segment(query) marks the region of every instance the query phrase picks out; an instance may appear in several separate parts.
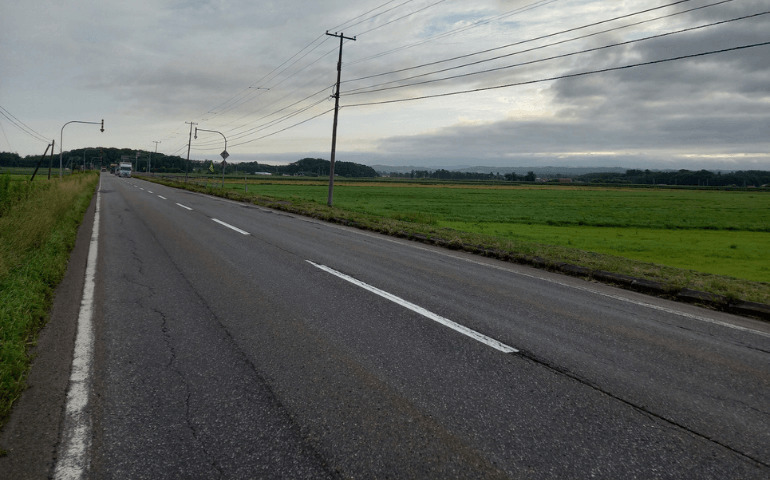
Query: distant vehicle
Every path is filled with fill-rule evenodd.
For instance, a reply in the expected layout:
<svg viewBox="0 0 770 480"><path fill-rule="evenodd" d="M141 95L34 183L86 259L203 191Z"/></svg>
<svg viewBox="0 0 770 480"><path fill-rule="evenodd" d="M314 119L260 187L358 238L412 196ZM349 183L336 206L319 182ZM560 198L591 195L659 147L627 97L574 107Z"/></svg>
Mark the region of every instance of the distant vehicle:
<svg viewBox="0 0 770 480"><path fill-rule="evenodd" d="M129 162L120 162L119 167L119 176L122 177L131 177L132 171L132 164Z"/></svg>

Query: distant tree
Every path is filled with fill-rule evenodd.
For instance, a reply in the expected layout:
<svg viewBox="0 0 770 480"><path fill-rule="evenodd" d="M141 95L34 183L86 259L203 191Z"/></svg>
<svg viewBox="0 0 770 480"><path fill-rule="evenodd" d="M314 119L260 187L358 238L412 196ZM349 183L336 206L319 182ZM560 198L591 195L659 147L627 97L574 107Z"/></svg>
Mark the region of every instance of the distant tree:
<svg viewBox="0 0 770 480"><path fill-rule="evenodd" d="M524 180L529 182L533 182L536 180L536 176L534 172L533 171L529 171L524 177Z"/></svg>

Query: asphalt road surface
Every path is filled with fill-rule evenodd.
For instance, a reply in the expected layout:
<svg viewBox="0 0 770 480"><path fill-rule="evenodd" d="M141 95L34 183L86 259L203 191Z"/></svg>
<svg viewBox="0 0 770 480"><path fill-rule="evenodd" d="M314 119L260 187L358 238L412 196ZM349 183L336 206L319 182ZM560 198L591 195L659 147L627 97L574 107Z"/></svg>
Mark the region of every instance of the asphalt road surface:
<svg viewBox="0 0 770 480"><path fill-rule="evenodd" d="M81 472L88 478L650 478L770 478L770 324L670 302L554 274L333 225L275 211L103 174L100 189L99 249L94 292L94 357L87 410L89 435ZM48 476L62 459L62 433L56 433L56 443L43 451Z"/></svg>

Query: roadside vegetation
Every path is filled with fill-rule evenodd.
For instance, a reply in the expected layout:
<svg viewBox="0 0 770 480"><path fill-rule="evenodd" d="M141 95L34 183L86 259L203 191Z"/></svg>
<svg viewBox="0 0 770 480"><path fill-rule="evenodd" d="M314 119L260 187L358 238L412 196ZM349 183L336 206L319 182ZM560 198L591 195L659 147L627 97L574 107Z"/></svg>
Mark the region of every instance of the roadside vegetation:
<svg viewBox="0 0 770 480"><path fill-rule="evenodd" d="M322 180L270 177L259 179L227 179L223 191L220 178L191 178L188 183L167 181L173 185L399 236L415 239L522 263L594 277L590 272L608 272L658 283L673 295L685 289L713 294L726 301L746 301L770 304L770 192L763 189L631 188L481 184L339 179L335 181L334 208L327 207L328 184Z"/></svg>
<svg viewBox="0 0 770 480"><path fill-rule="evenodd" d="M2 174L0 178L0 426L5 422L13 404L25 387L25 383L38 333L47 320L55 288L63 277L75 240L78 227L91 200L98 178L97 174L78 174L48 181L41 177L33 182L29 182L29 176L18 176Z"/></svg>

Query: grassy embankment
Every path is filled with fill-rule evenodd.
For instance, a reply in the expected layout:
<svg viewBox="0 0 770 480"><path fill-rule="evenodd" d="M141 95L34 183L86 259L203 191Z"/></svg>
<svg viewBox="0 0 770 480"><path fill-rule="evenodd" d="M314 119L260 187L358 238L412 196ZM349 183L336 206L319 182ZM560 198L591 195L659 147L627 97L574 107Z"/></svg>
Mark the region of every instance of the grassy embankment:
<svg viewBox="0 0 770 480"><path fill-rule="evenodd" d="M30 183L27 176L0 175L0 426L4 423L13 403L25 388L25 381L32 358L31 349L35 344L39 330L44 326L50 309L54 290L63 277L76 236L77 230L94 193L98 175L86 174L47 181L43 176Z"/></svg>
<svg viewBox="0 0 770 480"><path fill-rule="evenodd" d="M335 182L334 208L326 206L328 187L325 181L267 178L248 181L248 195L244 191L244 181L227 180L226 196L330 220L345 222L385 233L431 239L453 248L493 253L502 258L548 266L564 263L663 283L672 293L686 288L723 296L729 299L770 303L770 193L758 190L733 190L482 185L392 182L358 182L342 179ZM209 187L188 186L221 195L219 178L206 180Z"/></svg>

